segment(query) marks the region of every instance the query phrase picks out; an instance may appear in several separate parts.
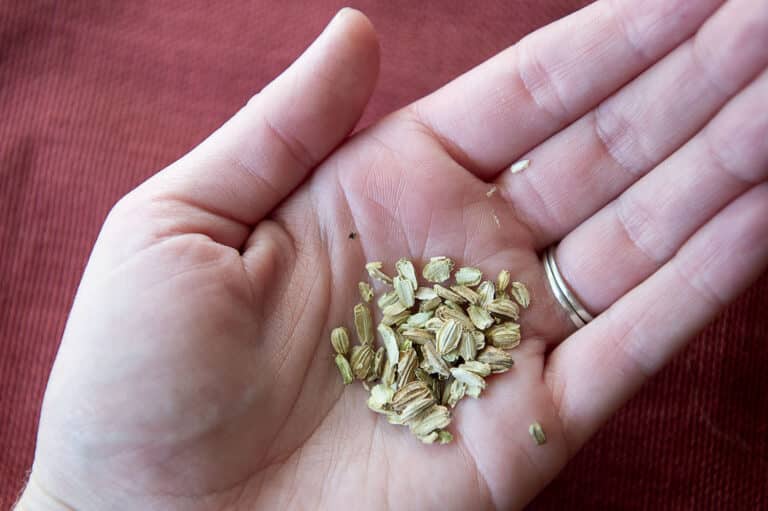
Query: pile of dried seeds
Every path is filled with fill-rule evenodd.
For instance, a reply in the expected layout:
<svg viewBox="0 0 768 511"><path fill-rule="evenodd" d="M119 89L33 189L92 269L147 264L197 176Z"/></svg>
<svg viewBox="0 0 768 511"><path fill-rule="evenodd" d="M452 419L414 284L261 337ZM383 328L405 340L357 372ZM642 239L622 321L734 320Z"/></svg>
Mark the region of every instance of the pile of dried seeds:
<svg viewBox="0 0 768 511"><path fill-rule="evenodd" d="M449 443L453 436L445 429L451 422L451 409L465 396L478 398L486 386L485 378L491 374L505 372L513 366L513 359L508 351L518 346L521 339L519 320L520 309L529 307L530 296L525 284L510 281L510 272L500 271L495 283L484 279L482 272L475 267L462 267L454 272L454 263L449 257L434 257L424 266L422 276L433 285L420 287L412 261L404 258L395 263L396 274L393 278L382 272L382 262L370 262L365 267L370 276L391 288L376 299L382 318L376 329L381 345L375 349L372 313L366 303L358 303L354 308L354 324L359 343L350 349L349 333L345 327L337 327L331 333L331 342L336 354L335 360L345 385L358 378L369 391L368 408L384 415L391 424L406 425L423 443ZM371 302L375 294L369 283L359 282L359 292L364 302ZM453 277L455 285L445 284Z"/></svg>

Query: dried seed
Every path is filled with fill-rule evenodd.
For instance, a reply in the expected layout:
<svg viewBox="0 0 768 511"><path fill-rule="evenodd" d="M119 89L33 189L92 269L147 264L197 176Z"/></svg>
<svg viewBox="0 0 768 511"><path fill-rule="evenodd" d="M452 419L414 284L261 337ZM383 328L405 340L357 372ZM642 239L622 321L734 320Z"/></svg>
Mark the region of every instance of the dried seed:
<svg viewBox="0 0 768 511"><path fill-rule="evenodd" d="M480 395L484 389L484 387L476 386L467 386L466 391L466 395L476 399L480 397Z"/></svg>
<svg viewBox="0 0 768 511"><path fill-rule="evenodd" d="M432 257L428 263L424 266L422 274L427 281L435 283L441 283L447 281L450 277L451 272L454 266L454 262L449 258L442 256Z"/></svg>
<svg viewBox="0 0 768 511"><path fill-rule="evenodd" d="M371 389L367 404L370 409L378 413L387 413L390 407L389 404L392 400L394 393L393 389L383 384L378 384Z"/></svg>
<svg viewBox="0 0 768 511"><path fill-rule="evenodd" d="M398 260L395 266L399 276L404 279L410 282L412 287L412 291L416 291L418 286L417 280L414 267L411 261L407 259L403 258Z"/></svg>
<svg viewBox="0 0 768 511"><path fill-rule="evenodd" d="M415 370L418 366L418 360L416 352L413 348L400 352L399 359L397 365L397 384L399 389L411 381L415 379Z"/></svg>
<svg viewBox="0 0 768 511"><path fill-rule="evenodd" d="M499 298L487 305L487 310L492 313L497 315L506 317L515 320L519 319L519 307L515 302L507 298Z"/></svg>
<svg viewBox="0 0 768 511"><path fill-rule="evenodd" d="M529 426L529 433L533 438L537 445L542 445L546 443L546 436L540 423L535 422Z"/></svg>
<svg viewBox="0 0 768 511"><path fill-rule="evenodd" d="M374 293L372 287L366 282L358 282L358 287L360 295L363 301L368 302L372 300Z"/></svg>
<svg viewBox="0 0 768 511"><path fill-rule="evenodd" d="M381 378L383 370L385 359L385 351L383 347L379 347L376 351L374 357L371 376L373 379L377 379Z"/></svg>
<svg viewBox="0 0 768 511"><path fill-rule="evenodd" d="M472 334L475 341L475 347L477 351L482 350L485 346L485 337L484 333L473 329Z"/></svg>
<svg viewBox="0 0 768 511"><path fill-rule="evenodd" d="M479 387L484 390L486 384L484 378L473 372L465 369L459 368L451 368L451 373L454 378L458 381L462 382L469 387Z"/></svg>
<svg viewBox="0 0 768 511"><path fill-rule="evenodd" d="M411 315L406 322L407 326L414 328L422 328L427 321L433 317L434 314L431 310L426 312L421 312Z"/></svg>
<svg viewBox="0 0 768 511"><path fill-rule="evenodd" d="M444 323L443 319L437 317L433 317L425 323L424 328L429 331L435 333L441 328Z"/></svg>
<svg viewBox="0 0 768 511"><path fill-rule="evenodd" d="M521 172L529 167L530 163L530 159L525 159L516 162L510 166L510 170L513 174Z"/></svg>
<svg viewBox="0 0 768 511"><path fill-rule="evenodd" d="M461 335L462 329L461 324L457 321L449 318L436 333L436 346L438 353L445 354L457 348Z"/></svg>
<svg viewBox="0 0 768 511"><path fill-rule="evenodd" d="M382 266L383 266L382 262L374 261L366 264L365 267L370 277L380 281L381 282L387 284L391 284L393 279L381 271Z"/></svg>
<svg viewBox="0 0 768 511"><path fill-rule="evenodd" d="M450 375L450 371L448 366L437 351L432 341L428 341L421 345L422 361L421 368L430 374L436 374L442 378L448 378Z"/></svg>
<svg viewBox="0 0 768 511"><path fill-rule="evenodd" d="M416 399L424 397L429 397L431 393L428 387L422 381L415 380L404 386L399 388L395 393L391 402L392 408L397 412L401 412L407 404Z"/></svg>
<svg viewBox="0 0 768 511"><path fill-rule="evenodd" d="M496 286L497 293L501 293L505 292L510 282L510 272L506 270L503 270L499 272L497 279Z"/></svg>
<svg viewBox="0 0 768 511"><path fill-rule="evenodd" d="M359 341L363 344L369 345L372 344L374 337L370 310L364 303L359 303L354 308L354 320L356 331Z"/></svg>
<svg viewBox="0 0 768 511"><path fill-rule="evenodd" d="M457 361L460 357L458 346L453 350L447 353L443 354L442 353L442 358L447 362L451 364L452 364Z"/></svg>
<svg viewBox="0 0 768 511"><path fill-rule="evenodd" d="M380 323L377 328L382 341L383 347L385 348L388 362L393 365L397 364L400 356L397 337L394 331L388 326Z"/></svg>
<svg viewBox="0 0 768 511"><path fill-rule="evenodd" d="M478 304L483 307L485 307L494 300L495 296L495 287L492 281L484 281L477 287L477 292L480 297Z"/></svg>
<svg viewBox="0 0 768 511"><path fill-rule="evenodd" d="M492 346L488 346L483 351L478 354L477 359L479 361L488 364L492 373L502 373L507 371L513 366L514 362L511 355L505 351Z"/></svg>
<svg viewBox="0 0 768 511"><path fill-rule="evenodd" d="M384 315L381 322L382 323L388 326L399 325L405 322L410 316L409 310L404 310L394 315Z"/></svg>
<svg viewBox="0 0 768 511"><path fill-rule="evenodd" d="M418 287L415 293L415 298L421 301L426 301L431 300L437 297L436 293L432 287Z"/></svg>
<svg viewBox="0 0 768 511"><path fill-rule="evenodd" d="M483 330L487 329L494 324L493 318L491 316L489 312L476 305L470 305L468 309L468 313L470 318L472 322L478 329Z"/></svg>
<svg viewBox="0 0 768 511"><path fill-rule="evenodd" d="M447 300L456 303L463 303L467 301L457 293L442 286L438 284L434 284L434 289L438 296L444 300Z"/></svg>
<svg viewBox="0 0 768 511"><path fill-rule="evenodd" d="M463 298L467 302L471 304L477 304L480 299L480 295L474 290L466 286L462 285L451 286L451 290Z"/></svg>
<svg viewBox="0 0 768 511"><path fill-rule="evenodd" d="M442 304L442 300L440 297L435 296L435 298L428 300L422 302L419 307L420 312L425 312L432 311Z"/></svg>
<svg viewBox="0 0 768 511"><path fill-rule="evenodd" d="M386 307L382 310L383 315L388 316L395 316L400 314L405 311L407 311L407 307L403 303L399 301L399 296L398 301Z"/></svg>
<svg viewBox="0 0 768 511"><path fill-rule="evenodd" d="M482 271L477 268L473 267L463 267L456 271L455 276L456 285L474 286L478 285L482 279Z"/></svg>
<svg viewBox="0 0 768 511"><path fill-rule="evenodd" d="M400 303L407 308L411 307L415 304L414 290L410 281L402 276L398 275L393 278L393 284Z"/></svg>
<svg viewBox="0 0 768 511"><path fill-rule="evenodd" d="M475 360L473 361L468 361L460 365L459 368L472 372L478 375L478 376L485 377L492 373L489 364L479 361Z"/></svg>
<svg viewBox="0 0 768 511"><path fill-rule="evenodd" d="M438 437L437 439L438 443L443 444L448 444L452 442L453 440L453 436L449 431L445 430L440 430L436 433L438 433Z"/></svg>
<svg viewBox="0 0 768 511"><path fill-rule="evenodd" d="M397 294L393 289L381 295L377 301L378 307L382 310L391 305L398 303L398 298Z"/></svg>
<svg viewBox="0 0 768 511"><path fill-rule="evenodd" d="M348 330L344 327L337 327L332 330L331 335L331 343L334 350L337 354L346 355L348 354L350 344L349 341Z"/></svg>
<svg viewBox="0 0 768 511"><path fill-rule="evenodd" d="M442 403L453 408L465 395L467 387L464 383L456 379L452 379L443 393Z"/></svg>
<svg viewBox="0 0 768 511"><path fill-rule="evenodd" d="M441 306L435 312L435 316L443 321L454 320L459 322L465 330L474 330L474 325L469 317L461 310L457 310L449 307Z"/></svg>
<svg viewBox="0 0 768 511"><path fill-rule="evenodd" d="M415 419L430 408L435 404L435 400L430 391L429 397L419 398L415 399L408 403L400 413L400 418L405 424Z"/></svg>
<svg viewBox="0 0 768 511"><path fill-rule="evenodd" d="M447 427L451 421L450 412L447 407L440 405L433 404L422 414L416 417L409 425L413 433L419 437L425 436L434 431L440 429Z"/></svg>
<svg viewBox="0 0 768 511"><path fill-rule="evenodd" d="M350 359L350 363L354 376L358 379L362 380L366 379L371 370L374 357L374 353L370 346L366 344L353 347Z"/></svg>
<svg viewBox="0 0 768 511"><path fill-rule="evenodd" d="M389 387L396 388L396 365L390 364L388 360L385 360L384 365L382 372L381 378L381 382L385 385Z"/></svg>
<svg viewBox="0 0 768 511"><path fill-rule="evenodd" d="M402 336L412 341L416 344L421 345L427 342L433 342L435 337L433 333L427 330L423 329L407 329L402 332Z"/></svg>
<svg viewBox="0 0 768 511"><path fill-rule="evenodd" d="M486 196L490 198L497 190L497 186L493 186L486 192Z"/></svg>
<svg viewBox="0 0 768 511"><path fill-rule="evenodd" d="M351 383L353 380L353 374L352 369L349 362L346 357L342 354L337 354L335 358L335 362L338 369L341 375L343 383L346 385Z"/></svg>
<svg viewBox="0 0 768 511"><path fill-rule="evenodd" d="M460 342L459 349L459 353L461 357L466 361L474 360L476 358L477 350L475 343L474 337L471 332L465 331L462 334L462 338Z"/></svg>
<svg viewBox="0 0 768 511"><path fill-rule="evenodd" d="M434 431L429 434L425 436L418 436L419 440L420 440L425 444L432 444L436 441L437 441L439 436L437 431Z"/></svg>
<svg viewBox="0 0 768 511"><path fill-rule="evenodd" d="M523 283L519 282L512 282L511 286L510 293L517 303L524 308L528 307L530 303L530 296L529 291Z"/></svg>
<svg viewBox="0 0 768 511"><path fill-rule="evenodd" d="M495 326L489 329L486 333L493 346L500 348L510 349L519 345L521 339L520 330L520 325L512 322L507 322Z"/></svg>

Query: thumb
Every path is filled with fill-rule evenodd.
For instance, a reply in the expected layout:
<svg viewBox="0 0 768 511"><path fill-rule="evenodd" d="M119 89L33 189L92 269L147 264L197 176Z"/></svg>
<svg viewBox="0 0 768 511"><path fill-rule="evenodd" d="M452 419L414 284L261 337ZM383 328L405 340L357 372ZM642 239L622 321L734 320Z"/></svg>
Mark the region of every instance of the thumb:
<svg viewBox="0 0 768 511"><path fill-rule="evenodd" d="M245 107L201 144L180 160L146 182L117 205L115 211L127 211L132 225L148 226L163 225L164 232L168 232L168 224L178 220L172 231L181 233L198 232L235 248L242 245L254 224L266 215L301 183L306 177L352 130L362 114L375 85L379 64L379 50L375 32L369 20L358 11L346 7L340 11L316 40L288 69L249 101ZM150 203L155 205L167 198L172 207L143 207ZM162 215L161 219L146 217Z"/></svg>

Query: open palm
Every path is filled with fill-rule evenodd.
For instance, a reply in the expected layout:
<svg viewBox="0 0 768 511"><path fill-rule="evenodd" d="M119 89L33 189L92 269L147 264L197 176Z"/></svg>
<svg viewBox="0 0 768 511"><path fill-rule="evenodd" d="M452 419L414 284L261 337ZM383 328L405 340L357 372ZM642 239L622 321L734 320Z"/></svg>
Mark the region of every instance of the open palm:
<svg viewBox="0 0 768 511"><path fill-rule="evenodd" d="M768 259L768 135L768 5L758 0L633 2L604 0L539 31L440 90L341 143L359 118L377 79L378 51L373 29L359 12L343 10L315 44L289 69L200 147L126 196L109 215L83 279L46 394L32 479L45 496L77 509L436 508L518 508L538 493L610 414L763 270ZM533 303L522 319L523 339L510 372L493 377L481 400L462 400L451 427L457 442L447 446L426 446L366 408L364 389L341 386L327 337L332 327L349 323L365 261L411 258L419 265L434 255L447 255L494 275L504 267L532 289ZM577 332L551 296L538 253L559 241L557 260L568 283L597 318ZM526 430L535 419L545 426L548 444L536 447ZM524 156L533 163L518 175L503 169Z"/></svg>

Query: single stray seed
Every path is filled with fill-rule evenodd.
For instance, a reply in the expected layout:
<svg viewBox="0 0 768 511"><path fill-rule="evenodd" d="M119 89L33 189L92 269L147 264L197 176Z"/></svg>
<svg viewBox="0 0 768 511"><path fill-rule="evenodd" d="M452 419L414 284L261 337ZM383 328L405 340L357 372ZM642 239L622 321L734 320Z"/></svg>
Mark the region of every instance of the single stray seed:
<svg viewBox="0 0 768 511"><path fill-rule="evenodd" d="M507 270L501 270L498 275L496 285L496 291L499 293L504 293L506 290L510 282L510 272Z"/></svg>
<svg viewBox="0 0 768 511"><path fill-rule="evenodd" d="M353 374L352 369L349 362L345 356L341 354L337 354L335 358L335 362L340 373L342 378L343 384L350 384L353 380Z"/></svg>
<svg viewBox="0 0 768 511"><path fill-rule="evenodd" d="M529 426L529 433L535 441L537 445L542 445L546 443L546 436L540 423L535 422Z"/></svg>
<svg viewBox="0 0 768 511"><path fill-rule="evenodd" d="M488 346L483 351L479 353L476 359L489 365L492 373L503 373L510 369L514 363L512 357L508 352L492 346Z"/></svg>
<svg viewBox="0 0 768 511"><path fill-rule="evenodd" d="M358 288L362 299L366 302L370 302L373 297L374 293L372 287L366 282L358 282Z"/></svg>
<svg viewBox="0 0 768 511"><path fill-rule="evenodd" d="M524 159L526 160L521 160L511 165L510 170L513 174L518 173L528 168L530 164L530 160L528 159Z"/></svg>
<svg viewBox="0 0 768 511"><path fill-rule="evenodd" d="M331 335L331 343L336 353L343 355L347 355L350 346L348 332L345 327L337 327L332 330Z"/></svg>

